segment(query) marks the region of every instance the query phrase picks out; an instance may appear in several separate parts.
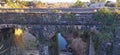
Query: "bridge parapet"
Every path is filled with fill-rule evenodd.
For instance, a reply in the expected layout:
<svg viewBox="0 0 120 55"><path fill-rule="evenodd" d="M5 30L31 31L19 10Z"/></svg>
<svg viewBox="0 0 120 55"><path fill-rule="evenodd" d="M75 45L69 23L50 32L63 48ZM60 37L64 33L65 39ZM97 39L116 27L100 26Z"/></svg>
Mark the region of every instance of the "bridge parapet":
<svg viewBox="0 0 120 55"><path fill-rule="evenodd" d="M50 24L48 25L54 24L58 25L56 24L60 25L65 24L74 24L72 25L77 24L83 24L88 23L89 24L94 21L91 20L95 20L94 19L93 15L94 17L94 13L18 13L14 12L16 13L10 12L6 13L0 13L0 23L3 24L38 24L45 25Z"/></svg>
<svg viewBox="0 0 120 55"><path fill-rule="evenodd" d="M57 12L61 12L65 13L70 12L74 13L75 12L80 12L78 13L82 12L86 13L87 12L94 12L94 8L56 8L52 9L51 7L51 9L37 8L22 8L24 9L20 8L0 8L0 12L3 13L8 12L12 12L25 13L39 13L43 12L46 13Z"/></svg>

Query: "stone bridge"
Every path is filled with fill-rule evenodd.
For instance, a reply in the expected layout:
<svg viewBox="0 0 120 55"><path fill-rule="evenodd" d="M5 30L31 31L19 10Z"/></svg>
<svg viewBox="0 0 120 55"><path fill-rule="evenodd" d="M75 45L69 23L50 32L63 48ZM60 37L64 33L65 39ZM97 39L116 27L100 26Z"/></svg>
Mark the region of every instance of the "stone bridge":
<svg viewBox="0 0 120 55"><path fill-rule="evenodd" d="M51 9L45 10L46 12L41 12L43 11L45 11L40 9L36 11L35 11L36 9L31 9L25 10L27 9L23 10L24 12L19 12L19 13L14 10L15 11L11 12L10 13L11 9L9 11L9 9L4 11L4 8L0 14L1 18L0 16L0 23L5 24L9 23L14 24L33 24L48 25L63 25L67 24L65 25L70 24L76 25L83 24L89 24L94 21L90 20L93 19L94 11L94 9L90 10L92 9L88 10L90 9L84 10L84 11L80 9L74 9L76 10L72 9L69 9L71 10L67 9L63 10L61 9L62 12L57 11L55 12L53 11L57 9ZM47 12L48 11L50 10L52 12ZM89 12L85 13L87 12L85 11L91 11ZM19 9L16 10L20 11ZM66 12L64 11L69 10ZM25 12L27 11L28 11L30 12ZM58 8L57 10L59 10Z"/></svg>
<svg viewBox="0 0 120 55"><path fill-rule="evenodd" d="M0 9L0 11L3 11L1 12L0 13L0 29L12 27L15 28L15 27L22 28L24 30L26 30L32 34L38 39L42 39L43 40L39 42L39 54L42 55L59 55L59 53L58 49L55 49L59 46L54 45L55 48L54 49L50 49L48 45L48 42L52 41L54 42L58 42L55 40L53 41L52 39L56 39L56 35L57 33L61 33L64 37L67 40L68 44L72 42L71 41L73 41L72 44L73 44L73 45L69 45L73 47L72 49L75 54L73 55L80 55L78 54L87 55L89 54L86 54L87 46L89 46L89 42L87 42L84 40L85 39L81 37L77 34L82 33L80 32L84 30L88 30L88 31L95 27L97 25L99 25L95 22L94 17L94 13L95 13L94 9ZM76 44L78 46L73 46L74 44L73 43L77 43L75 42L80 42L84 43L81 45L81 43ZM47 54L45 54L49 52L57 52L53 54L54 53ZM88 39L90 38L88 37L87 37ZM44 49L47 48L46 50ZM79 48L78 50L76 49ZM83 49L85 50L80 50ZM82 46L83 45L85 46ZM82 47L79 47L80 46Z"/></svg>

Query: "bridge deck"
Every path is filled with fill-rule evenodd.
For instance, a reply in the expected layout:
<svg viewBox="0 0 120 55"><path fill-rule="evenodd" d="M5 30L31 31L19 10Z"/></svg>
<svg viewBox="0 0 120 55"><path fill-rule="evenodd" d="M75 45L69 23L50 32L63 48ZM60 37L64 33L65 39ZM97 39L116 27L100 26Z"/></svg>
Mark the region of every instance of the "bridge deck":
<svg viewBox="0 0 120 55"><path fill-rule="evenodd" d="M49 9L44 9L40 8L42 9L38 8L40 9L31 8L33 9L29 8L23 8L25 9L17 8L13 9L15 8L0 8L0 12L2 13L7 12L12 12L25 13L51 13L55 12L60 13L89 13L94 12L95 9L91 8L63 8Z"/></svg>

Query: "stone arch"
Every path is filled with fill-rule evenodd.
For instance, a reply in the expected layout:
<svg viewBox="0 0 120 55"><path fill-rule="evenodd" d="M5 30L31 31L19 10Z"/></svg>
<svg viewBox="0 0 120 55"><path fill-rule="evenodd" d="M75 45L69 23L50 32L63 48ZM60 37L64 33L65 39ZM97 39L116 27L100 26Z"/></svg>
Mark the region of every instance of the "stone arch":
<svg viewBox="0 0 120 55"><path fill-rule="evenodd" d="M22 38L24 40L24 43L27 43L30 42L30 41L27 40L31 40L31 42L34 42L35 43L36 40L36 37L34 37L34 35L32 35L31 33L29 33L29 30L28 27L22 25L17 25L17 24L2 24L0 25L0 30L7 29L9 28L13 30L13 33L12 33L13 34L12 36L14 36L13 39L15 42L14 43L16 42L15 39L16 37L14 36L14 33L15 32L14 29L17 29L18 28L23 30L23 35L22 36L24 37ZM11 52L11 53L6 53L6 52L8 52L8 51L5 52L6 54L11 54L11 55L14 55L15 53L12 53L15 52L15 51L12 46L10 48L13 48L9 50L9 52ZM25 45L25 49L26 49L25 51L23 49L22 52L25 52L25 54L22 54L23 55L29 54L29 52L28 51L26 51L27 50L26 47L31 46L28 44L28 45ZM25 36L26 34L27 33L29 35L29 37ZM32 38L30 36L32 36ZM34 54L33 52L32 54ZM16 46L16 45L13 45ZM0 47L2 48L1 46ZM21 53L21 52L19 51ZM7 34L6 35L7 35ZM20 38L21 39L21 38ZM29 38L29 39L28 38ZM31 39L30 39L31 38ZM21 41L21 40L20 40ZM28 41L28 42L27 41ZM18 42L17 42L18 43ZM37 44L38 44L38 43ZM7 48L7 47L6 47ZM14 51L13 51L14 50ZM12 51L12 52L11 51ZM27 53L28 52L28 53ZM18 54L19 54L19 53ZM38 54L38 53L37 54Z"/></svg>
<svg viewBox="0 0 120 55"><path fill-rule="evenodd" d="M88 45L89 45L88 41L85 41L90 39L88 38L90 37L87 37L88 39L85 40L86 37L85 38L81 36L83 30L86 30L84 26L76 25L72 26L74 25L62 25L64 26L61 25L56 27L57 28L56 33L57 34L53 34L55 35L53 36L49 39L53 40L58 36L56 36L58 33L62 33L60 34L66 39L67 43L67 47L68 51L73 51L71 52L75 55L82 55L80 54L85 55L87 55L88 51L87 53L88 49ZM54 41L52 42L56 42L58 41ZM57 51L56 49L55 51ZM61 52L60 54L62 54ZM87 32L87 34L88 34L88 33ZM56 46L57 46L57 45L56 44Z"/></svg>
<svg viewBox="0 0 120 55"><path fill-rule="evenodd" d="M81 29L80 27L79 29L80 26L66 26L64 30L60 32L62 33L62 35L67 41L68 43L67 48L70 52L71 50L73 54L76 55L88 55L86 54L88 49L87 50L89 43L86 41L88 37L87 37L85 41L84 36L82 38L82 32L86 29L82 29L86 27L81 26ZM66 29L66 30L65 31L65 29ZM63 32L64 32L64 33L63 34Z"/></svg>

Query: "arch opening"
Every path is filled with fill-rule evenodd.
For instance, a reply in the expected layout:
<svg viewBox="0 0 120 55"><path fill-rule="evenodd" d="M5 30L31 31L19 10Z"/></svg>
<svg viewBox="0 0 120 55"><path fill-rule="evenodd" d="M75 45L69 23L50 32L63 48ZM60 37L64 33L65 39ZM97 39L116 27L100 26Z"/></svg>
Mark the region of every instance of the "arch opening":
<svg viewBox="0 0 120 55"><path fill-rule="evenodd" d="M0 29L0 55L27 55L34 54L32 55L37 54L39 54L38 47L38 40L34 37L36 36L34 36L30 33L20 28L14 27L7 27L9 28L4 28Z"/></svg>
<svg viewBox="0 0 120 55"><path fill-rule="evenodd" d="M65 38L60 34L62 33L58 33L58 41L59 51L66 51L67 42Z"/></svg>
<svg viewBox="0 0 120 55"><path fill-rule="evenodd" d="M64 31L56 33L55 36L54 35L51 39L51 43L52 42L56 43L54 45L53 43L54 47L58 48L56 49L52 48L55 49L52 51L58 51L58 54L60 55L64 54L62 55L66 54L64 55L78 55L82 54L83 55L87 55L88 53L89 46L88 48L89 44L89 31L81 30L82 31L69 30L65 31ZM50 48L49 48L50 50L52 49ZM52 53L51 50L50 52ZM54 52L53 54L55 54ZM52 55L51 53L50 55Z"/></svg>
<svg viewBox="0 0 120 55"><path fill-rule="evenodd" d="M68 51L67 46L68 43L65 37L63 37L62 33L58 32L56 32L56 34L51 38L49 42L50 42L49 49L49 54L52 55L72 55L72 53Z"/></svg>

